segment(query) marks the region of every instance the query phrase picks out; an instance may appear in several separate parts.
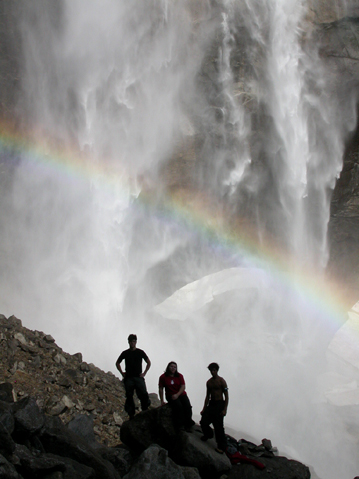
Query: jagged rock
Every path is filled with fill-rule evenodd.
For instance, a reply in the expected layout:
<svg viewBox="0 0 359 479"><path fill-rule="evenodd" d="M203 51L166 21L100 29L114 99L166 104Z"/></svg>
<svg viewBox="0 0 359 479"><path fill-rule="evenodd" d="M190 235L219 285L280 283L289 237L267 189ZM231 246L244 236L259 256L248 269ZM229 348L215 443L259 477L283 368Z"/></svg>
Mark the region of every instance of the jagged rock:
<svg viewBox="0 0 359 479"><path fill-rule="evenodd" d="M0 479L21 479L21 477L16 470L14 466L10 463L0 454Z"/></svg>
<svg viewBox="0 0 359 479"><path fill-rule="evenodd" d="M0 422L0 451L3 453L10 454L10 455L15 451L16 445L9 432L5 426Z"/></svg>
<svg viewBox="0 0 359 479"><path fill-rule="evenodd" d="M79 414L67 424L68 429L84 439L93 446L97 446L99 445L93 430L94 426L93 416L88 416L84 414Z"/></svg>
<svg viewBox="0 0 359 479"><path fill-rule="evenodd" d="M144 451L140 456L131 469L129 473L124 476L124 479L185 479L182 469L168 457L168 452L157 445L152 445Z"/></svg>
<svg viewBox="0 0 359 479"><path fill-rule="evenodd" d="M14 338L22 344L25 345L27 345L27 342L23 334L19 332L14 334Z"/></svg>
<svg viewBox="0 0 359 479"><path fill-rule="evenodd" d="M3 401L13 402L13 388L11 383L5 382L7 383L4 383L0 384L0 400Z"/></svg>
<svg viewBox="0 0 359 479"><path fill-rule="evenodd" d="M115 411L113 414L114 422L119 426L121 426L123 424L123 420L121 416L118 412Z"/></svg>
<svg viewBox="0 0 359 479"><path fill-rule="evenodd" d="M50 335L46 335L43 337L44 341L46 341L48 343L55 343L55 339Z"/></svg>
<svg viewBox="0 0 359 479"><path fill-rule="evenodd" d="M248 464L242 464L237 466L233 466L226 479L266 479L270 476L270 479L310 479L311 475L308 467L296 461L288 459L284 457L277 456L270 458L260 456L260 462L264 464L267 468L260 470Z"/></svg>
<svg viewBox="0 0 359 479"><path fill-rule="evenodd" d="M112 463L116 470L120 475L122 477L128 473L134 461L134 458L130 451L122 445L115 448L106 448L100 446L97 450L101 457Z"/></svg>
<svg viewBox="0 0 359 479"><path fill-rule="evenodd" d="M72 355L72 357L78 361L80 364L82 361L82 353L79 352Z"/></svg>
<svg viewBox="0 0 359 479"><path fill-rule="evenodd" d="M134 417L131 421L125 421L122 426L120 432L120 437L122 442L135 451L141 452L147 448L152 444L157 444L167 449L173 446L177 439L177 435L173 425L171 408L167 405L156 409L155 409L142 412Z"/></svg>
<svg viewBox="0 0 359 479"><path fill-rule="evenodd" d="M14 414L15 424L15 431L28 435L33 434L40 430L44 424L45 420L44 414L39 408L33 398L27 398L24 402L22 407Z"/></svg>
<svg viewBox="0 0 359 479"><path fill-rule="evenodd" d="M135 416L132 420L124 422L121 428L120 436L122 441L129 447L137 451L142 451L152 444L157 444L169 451L169 455L177 463L184 466L196 467L202 476L214 476L226 473L231 469L231 464L227 456L219 454L215 451L215 446L200 440L201 433L195 431L188 433L182 431L178 434L173 425L171 408L167 405L156 409L143 412Z"/></svg>
<svg viewBox="0 0 359 479"><path fill-rule="evenodd" d="M203 442L201 439L202 433L199 427L190 434L183 432L178 435L178 440L174 449L171 454L171 457L180 465L196 467L199 471L202 477L217 477L224 473L228 474L232 467L228 457L224 454L220 454L214 450L216 446L214 441Z"/></svg>
<svg viewBox="0 0 359 479"><path fill-rule="evenodd" d="M65 472L65 467L64 462L58 458L55 458L51 456L43 455L37 457L32 454L24 445L17 444L15 452L16 456L20 459L20 463L17 468L21 475L28 477L32 474L32 477L42 476L46 474L51 472L58 471Z"/></svg>
<svg viewBox="0 0 359 479"><path fill-rule="evenodd" d="M22 326L22 321L15 316L13 315L7 319L9 326L16 328L21 328Z"/></svg>
<svg viewBox="0 0 359 479"><path fill-rule="evenodd" d="M47 452L67 457L93 468L97 476L102 479L119 479L119 475L115 470L112 464L107 461L103 460L89 444L79 436L71 431L63 425L59 419L46 417L45 426L41 431L39 436L45 450Z"/></svg>
<svg viewBox="0 0 359 479"><path fill-rule="evenodd" d="M191 467L181 466L182 472L184 476L185 479L200 479L201 477L197 468L193 467ZM228 476L224 475L220 478L226 479L227 477Z"/></svg>

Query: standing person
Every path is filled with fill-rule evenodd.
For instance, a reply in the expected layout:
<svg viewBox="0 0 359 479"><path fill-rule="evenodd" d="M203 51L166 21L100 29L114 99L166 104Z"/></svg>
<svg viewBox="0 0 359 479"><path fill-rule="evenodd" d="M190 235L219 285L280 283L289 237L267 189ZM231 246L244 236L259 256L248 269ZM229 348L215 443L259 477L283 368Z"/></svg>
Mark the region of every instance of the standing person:
<svg viewBox="0 0 359 479"><path fill-rule="evenodd" d="M208 368L212 376L206 383L206 390L207 390L203 408L201 412L202 417L200 423L204 435L201 439L204 441L213 437L213 431L209 424L213 424L217 445L216 452L223 453L226 449L226 440L223 421L227 413L227 409L229 400L228 389L226 381L218 375L219 365L216 363L211 363Z"/></svg>
<svg viewBox="0 0 359 479"><path fill-rule="evenodd" d="M167 366L165 372L159 377L159 396L161 401L161 405L165 404L163 392L165 389L165 395L168 402L172 409L174 422L177 428L189 430L195 424L192 418L192 407L188 397L185 391L185 383L183 375L177 371L177 362L171 361Z"/></svg>
<svg viewBox="0 0 359 479"><path fill-rule="evenodd" d="M124 383L126 394L125 410L131 419L135 416L135 406L133 398L134 391L136 390L137 396L141 403L141 407L142 411L146 411L151 403L148 395L144 378L152 363L144 351L136 347L137 343L137 336L134 334L130 334L128 338L129 348L121 353L116 362L116 366L124 379ZM120 363L125 359L125 373L122 369ZM142 371L142 360L146 361L146 367L143 373Z"/></svg>

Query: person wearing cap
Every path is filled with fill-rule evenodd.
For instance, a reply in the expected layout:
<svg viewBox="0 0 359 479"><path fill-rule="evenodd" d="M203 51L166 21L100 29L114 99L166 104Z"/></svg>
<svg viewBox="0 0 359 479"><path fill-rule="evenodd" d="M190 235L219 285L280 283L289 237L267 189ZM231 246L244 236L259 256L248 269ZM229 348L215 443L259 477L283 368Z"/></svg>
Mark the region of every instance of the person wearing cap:
<svg viewBox="0 0 359 479"><path fill-rule="evenodd" d="M135 406L133 396L135 390L143 411L147 410L150 404L151 404L147 390L145 380L145 376L150 368L151 362L146 353L137 347L137 336L134 334L130 334L128 338L129 348L123 351L118 358L116 362L116 366L123 378L126 394L125 410L131 419L135 416ZM143 359L146 363L146 368L142 373L142 363ZM121 367L121 363L124 359L125 363L125 372Z"/></svg>
<svg viewBox="0 0 359 479"><path fill-rule="evenodd" d="M206 395L203 408L200 414L202 417L200 423L203 434L202 440L205 441L213 437L213 431L209 424L213 424L217 445L216 452L223 453L226 449L226 438L224 428L224 417L226 416L229 399L227 383L224 379L218 375L219 365L216 363L211 363L208 368L212 376L206 383Z"/></svg>

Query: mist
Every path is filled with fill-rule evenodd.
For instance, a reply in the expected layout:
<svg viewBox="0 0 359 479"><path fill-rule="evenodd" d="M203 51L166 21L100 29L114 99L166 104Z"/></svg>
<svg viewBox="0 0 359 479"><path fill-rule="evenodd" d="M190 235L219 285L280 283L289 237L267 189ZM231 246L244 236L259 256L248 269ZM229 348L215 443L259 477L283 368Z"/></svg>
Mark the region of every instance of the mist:
<svg viewBox="0 0 359 479"><path fill-rule="evenodd" d="M359 420L325 402L318 388L319 379L328 369L325 350L345 317L321 307L327 297L313 301L311 286L323 280L329 253L327 239L331 193L341 169L345 135L356 126L355 99L349 95L343 100L334 95L315 46L305 38L307 4L304 0L186 1L151 0L131 2L108 0L34 1L24 4L20 21L22 40L22 94L18 109L31 147L8 150L14 158L10 180L2 192L0 271L2 313L22 318L24 326L50 333L64 350L71 353L82 352L85 361L118 374L114 364L121 351L127 348L127 335L137 333L138 347L145 350L153 364L146 377L148 392L157 392L157 379L172 359L186 379L186 387L195 415L202 409L209 362L216 361L229 386L230 404L225 424L259 441L267 436L280 451L311 466L320 478L354 477L358 470L355 435L347 425Z"/></svg>

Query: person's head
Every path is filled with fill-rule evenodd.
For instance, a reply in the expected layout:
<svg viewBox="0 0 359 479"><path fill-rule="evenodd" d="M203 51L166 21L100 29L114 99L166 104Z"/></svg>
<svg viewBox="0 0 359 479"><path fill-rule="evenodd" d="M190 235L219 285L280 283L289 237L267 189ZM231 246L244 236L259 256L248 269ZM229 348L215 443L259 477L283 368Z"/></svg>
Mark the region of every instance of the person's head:
<svg viewBox="0 0 359 479"><path fill-rule="evenodd" d="M165 373L166 376L179 376L179 374L177 370L177 363L173 361L169 362L166 368Z"/></svg>
<svg viewBox="0 0 359 479"><path fill-rule="evenodd" d="M128 341L130 348L135 348L136 346L137 340L137 336L134 334L130 334L128 337Z"/></svg>
<svg viewBox="0 0 359 479"><path fill-rule="evenodd" d="M215 362L211 363L210 363L208 367L209 371L211 372L212 376L216 376L218 373L219 367L218 363L213 363Z"/></svg>

